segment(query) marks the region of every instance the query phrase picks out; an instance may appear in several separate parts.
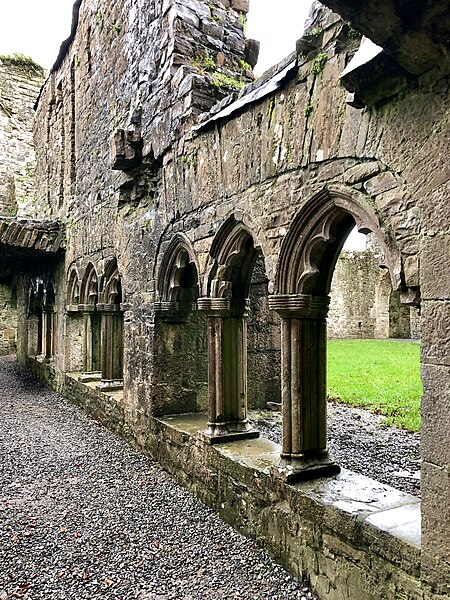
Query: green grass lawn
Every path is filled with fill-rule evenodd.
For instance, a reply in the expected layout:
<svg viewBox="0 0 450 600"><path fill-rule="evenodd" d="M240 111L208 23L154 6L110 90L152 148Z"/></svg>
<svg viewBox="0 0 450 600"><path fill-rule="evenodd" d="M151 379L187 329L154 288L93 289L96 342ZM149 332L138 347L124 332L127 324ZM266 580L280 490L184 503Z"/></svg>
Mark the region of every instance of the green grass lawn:
<svg viewBox="0 0 450 600"><path fill-rule="evenodd" d="M398 427L416 431L420 430L420 403L422 392L420 376L420 345L416 343L378 340L328 340L328 397L336 401L366 408L373 412L385 415L387 424L394 424Z"/></svg>

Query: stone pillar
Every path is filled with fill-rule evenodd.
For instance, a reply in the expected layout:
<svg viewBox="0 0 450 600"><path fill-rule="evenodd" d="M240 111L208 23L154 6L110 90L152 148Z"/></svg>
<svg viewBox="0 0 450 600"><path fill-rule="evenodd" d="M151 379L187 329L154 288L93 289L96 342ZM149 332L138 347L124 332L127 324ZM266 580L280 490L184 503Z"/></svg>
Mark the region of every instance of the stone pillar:
<svg viewBox="0 0 450 600"><path fill-rule="evenodd" d="M281 462L277 471L280 476L290 481L309 479L339 472L339 467L330 460L327 449L327 429L326 362L327 335L326 328L326 319L329 303L329 296L296 295L269 296L269 307L280 315L282 323L282 368L281 372L282 384L282 421L283 421Z"/></svg>
<svg viewBox="0 0 450 600"><path fill-rule="evenodd" d="M118 304L100 304L96 306L101 311L101 369L102 373L101 378L100 388L106 390L122 389L123 385L123 315Z"/></svg>
<svg viewBox="0 0 450 600"><path fill-rule="evenodd" d="M54 306L49 305L44 307L43 316L43 352L46 363L53 359L55 352L55 313Z"/></svg>
<svg viewBox="0 0 450 600"><path fill-rule="evenodd" d="M40 325L39 318L37 314L30 314L27 319L27 356L34 357L41 353L41 349L38 347L39 333L38 334Z"/></svg>
<svg viewBox="0 0 450 600"><path fill-rule="evenodd" d="M83 316L84 326L84 347L83 349L84 363L83 367L84 371L82 378L83 381L94 381L101 378L101 325L98 324L99 315L94 304L81 304L79 309Z"/></svg>
<svg viewBox="0 0 450 600"><path fill-rule="evenodd" d="M211 443L220 443L237 439L258 437L259 433L251 428L247 420L247 301L234 301L227 298L199 298L198 303L198 309L205 312L207 319L208 353L208 428L204 434Z"/></svg>

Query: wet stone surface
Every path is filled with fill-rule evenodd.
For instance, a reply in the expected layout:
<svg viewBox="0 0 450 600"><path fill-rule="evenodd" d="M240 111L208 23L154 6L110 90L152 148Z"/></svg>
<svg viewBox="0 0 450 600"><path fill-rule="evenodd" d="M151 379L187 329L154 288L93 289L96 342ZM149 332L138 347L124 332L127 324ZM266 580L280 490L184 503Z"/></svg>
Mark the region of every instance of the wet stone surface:
<svg viewBox="0 0 450 600"><path fill-rule="evenodd" d="M118 437L91 420L64 399L42 387L19 370L10 357L0 360L0 412L0 599L19 598L42 599L175 599L179 600L260 599L312 599L311 592L270 559L261 549L226 525L208 509L175 483L146 457L136 452Z"/></svg>
<svg viewBox="0 0 450 600"><path fill-rule="evenodd" d="M384 425L382 416L373 414L366 410L328 402L328 447L335 461L341 466L391 486L397 489L415 496L420 497L420 434ZM277 443L281 443L281 417L279 412L261 411L255 417L255 425L263 435Z"/></svg>

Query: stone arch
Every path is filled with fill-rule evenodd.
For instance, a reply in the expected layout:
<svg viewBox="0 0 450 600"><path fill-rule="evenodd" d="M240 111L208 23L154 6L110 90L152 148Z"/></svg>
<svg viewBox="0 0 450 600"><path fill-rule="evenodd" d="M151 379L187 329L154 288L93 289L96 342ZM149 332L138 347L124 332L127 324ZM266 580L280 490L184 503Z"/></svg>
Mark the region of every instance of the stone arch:
<svg viewBox="0 0 450 600"><path fill-rule="evenodd" d="M334 267L347 237L354 226L362 233L373 233L383 253L383 264L389 269L393 290L400 290L404 284L401 256L396 244L394 234L386 225L382 225L368 197L363 194L345 186L325 186L313 196L298 213L282 245L276 276L275 286L277 294L292 294L325 295L329 293Z"/></svg>
<svg viewBox="0 0 450 600"><path fill-rule="evenodd" d="M56 348L55 342L56 334L56 321L55 304L56 300L55 287L51 281L38 277L30 281L28 311L28 355L42 355L46 361L50 361L54 357Z"/></svg>
<svg viewBox="0 0 450 600"><path fill-rule="evenodd" d="M258 255L259 245L255 246L255 236L251 229L243 221L237 219L240 215L232 214L221 227L214 238L210 251L210 256L213 263L209 273L207 290L210 297L215 298L225 298L229 297L235 300L241 300L248 297L251 275Z"/></svg>
<svg viewBox="0 0 450 600"><path fill-rule="evenodd" d="M160 301L169 303L178 302L195 302L199 293L192 290L198 290L198 266L192 246L187 237L182 234L178 233L173 237L166 250L160 264L157 285L158 296Z"/></svg>
<svg viewBox="0 0 450 600"><path fill-rule="evenodd" d="M68 281L67 286L67 306L76 306L80 304L81 288L79 276L78 272L76 267L72 267L69 271Z"/></svg>
<svg viewBox="0 0 450 600"><path fill-rule="evenodd" d="M257 437L259 433L250 427L247 418L247 324L249 301L249 292L254 268L259 256L264 258L260 244L255 244L255 234L241 218L243 213L232 213L217 232L210 249L210 265L207 284L207 296L198 300L199 309L206 314L208 321L208 352L209 374L208 423L207 435L212 443L243 437Z"/></svg>
<svg viewBox="0 0 450 600"><path fill-rule="evenodd" d="M92 262L89 262L86 267L83 277L80 290L80 303L84 305L95 305L98 300L99 287L98 282L98 276L97 271L95 267Z"/></svg>
<svg viewBox="0 0 450 600"><path fill-rule="evenodd" d="M197 412L206 409L207 385L206 329L205 316L196 310L199 293L198 264L190 241L184 234L175 233L171 239L160 244L164 251L159 253L159 259L155 267L156 286L158 299L155 303L154 354L152 385L153 414L171 414Z"/></svg>
<svg viewBox="0 0 450 600"><path fill-rule="evenodd" d="M326 320L330 299L328 295L335 266L347 236L355 225L361 233L374 233L383 254L383 264L389 269L393 290L404 289L401 257L392 232L386 224L382 224L370 199L363 194L345 186L331 185L322 188L299 210L282 245L275 283L277 292L270 300L270 305L282 318L282 400L283 420L282 457L295 465L294 470L291 465L288 477L292 479L309 478L337 472L339 468L331 459L327 451L326 388L326 349L327 337Z"/></svg>

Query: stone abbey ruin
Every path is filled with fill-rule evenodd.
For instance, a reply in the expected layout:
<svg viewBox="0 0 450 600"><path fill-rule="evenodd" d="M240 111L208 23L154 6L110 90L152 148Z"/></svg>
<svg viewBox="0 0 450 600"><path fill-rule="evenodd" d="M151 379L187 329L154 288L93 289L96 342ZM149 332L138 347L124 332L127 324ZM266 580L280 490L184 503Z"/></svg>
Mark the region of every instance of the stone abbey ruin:
<svg viewBox="0 0 450 600"><path fill-rule="evenodd" d="M30 64L0 60L0 177L0 268L1 352L13 350L15 334L19 362L147 453L239 530L253 537L299 578L307 575L321 600L442 600L450 597L450 400L449 17L449 0L417 3L410 0L326 0L314 6L307 28L292 54L255 81L250 68L256 64L258 45L243 34L249 0L76 0L72 31L47 79ZM395 292L399 309L415 315L409 326L421 334L422 414L421 500L339 467L327 451L326 381L326 344L331 278L346 238L353 227L377 240L387 293ZM267 402L282 402L282 448L266 439L248 424L247 408L264 408ZM34 114L34 152L30 135L31 105L41 86Z"/></svg>

